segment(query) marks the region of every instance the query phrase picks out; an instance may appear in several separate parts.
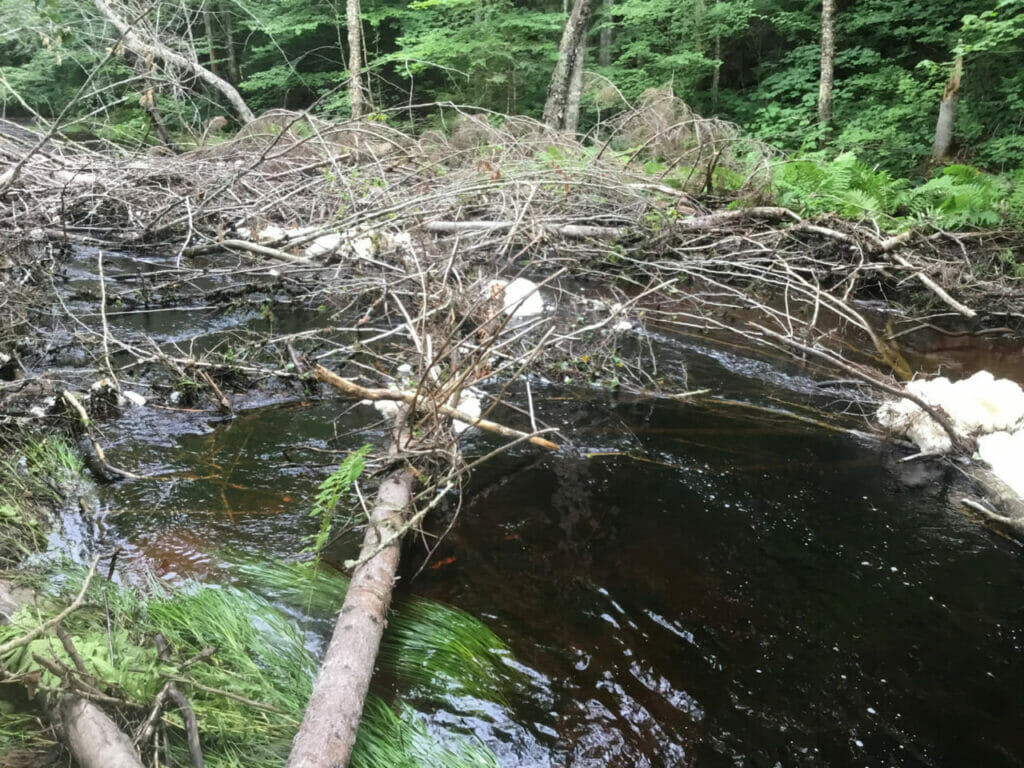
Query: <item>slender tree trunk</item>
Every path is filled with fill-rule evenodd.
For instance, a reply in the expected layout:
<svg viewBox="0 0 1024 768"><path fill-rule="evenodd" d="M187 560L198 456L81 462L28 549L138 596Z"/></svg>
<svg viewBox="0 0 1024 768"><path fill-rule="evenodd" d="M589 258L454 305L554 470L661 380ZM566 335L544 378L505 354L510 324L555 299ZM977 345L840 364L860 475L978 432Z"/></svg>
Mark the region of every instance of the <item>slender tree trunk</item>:
<svg viewBox="0 0 1024 768"><path fill-rule="evenodd" d="M835 0L822 0L821 45L819 91L817 109L817 121L827 129L832 119L832 105L834 82L835 37Z"/></svg>
<svg viewBox="0 0 1024 768"><path fill-rule="evenodd" d="M106 19L121 35L121 40L128 49L141 58L153 57L173 66L186 71L221 93L234 109L241 123L245 124L254 120L254 115L245 103L238 91L229 83L207 69L197 62L173 51L158 41L147 43L117 14L106 0L93 0L93 4Z"/></svg>
<svg viewBox="0 0 1024 768"><path fill-rule="evenodd" d="M941 99L933 146L932 161L937 163L942 161L948 156L953 136L957 105L963 72L962 56L958 55L955 61L953 72L948 80Z"/></svg>
<svg viewBox="0 0 1024 768"><path fill-rule="evenodd" d="M348 89L351 117L356 118L362 117L364 113L364 93L362 83L362 33L360 0L346 0L346 15L348 31L349 59L349 78Z"/></svg>
<svg viewBox="0 0 1024 768"><path fill-rule="evenodd" d="M225 36L225 44L227 60L228 76L231 82L235 84L241 82L241 75L234 42L233 17L232 12L223 2L220 6L220 16Z"/></svg>
<svg viewBox="0 0 1024 768"><path fill-rule="evenodd" d="M717 108L719 96L721 66L722 62L721 57L721 35L716 35L714 39L714 56L716 61L712 75L712 82L711 86L712 98L712 104Z"/></svg>
<svg viewBox="0 0 1024 768"><path fill-rule="evenodd" d="M577 43L577 49L574 54L574 63L571 75L564 119L563 129L571 134L577 131L583 84L583 76L586 44L585 37L581 37Z"/></svg>
<svg viewBox="0 0 1024 768"><path fill-rule="evenodd" d="M208 45L208 67L211 73L217 74L215 47L215 43L212 19L213 10L204 5L200 12L202 13L205 33Z"/></svg>
<svg viewBox="0 0 1024 768"><path fill-rule="evenodd" d="M388 474L381 484L366 530L360 555L361 564L355 569L299 731L293 743L286 768L343 768L347 766L356 737L382 634L400 557L400 529L412 502L413 474L407 467L401 467ZM389 452L392 457L398 456L398 447L406 443L409 434L398 425Z"/></svg>
<svg viewBox="0 0 1024 768"><path fill-rule="evenodd" d="M558 59L550 81L543 116L543 122L554 129L574 131L576 127L575 120L578 116L582 79L583 57L585 49L585 38L591 10L591 0L574 0L572 10L564 28L559 50ZM579 88L574 88L574 83L579 83ZM569 125L569 118L573 118L573 122Z"/></svg>
<svg viewBox="0 0 1024 768"><path fill-rule="evenodd" d="M611 9L615 0L603 0L602 5L602 25L599 36L598 63L602 66L609 66L611 63L611 51L613 39L611 20Z"/></svg>

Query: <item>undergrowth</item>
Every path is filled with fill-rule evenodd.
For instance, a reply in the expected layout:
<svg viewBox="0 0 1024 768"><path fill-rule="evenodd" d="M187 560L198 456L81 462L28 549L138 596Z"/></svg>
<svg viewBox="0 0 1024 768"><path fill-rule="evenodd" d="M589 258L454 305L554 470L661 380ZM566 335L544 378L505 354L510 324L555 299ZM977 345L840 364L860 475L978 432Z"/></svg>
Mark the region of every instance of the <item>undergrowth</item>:
<svg viewBox="0 0 1024 768"><path fill-rule="evenodd" d="M344 596L348 580L311 563L275 565L244 563L237 566L238 585L188 583L172 590L154 582L146 591L94 580L85 605L63 622L88 672L106 694L120 697L144 713L166 680L175 679L195 710L207 763L212 768L283 766L311 690L317 663L296 617L305 615L304 606L314 605L313 613L336 613ZM455 608L415 599L398 603L382 642L380 663L400 689L414 694L417 702L449 703L454 693L501 704L525 679L508 663L509 651L485 625ZM423 718L408 705L397 701L393 710L385 701L394 694L379 689L368 703L351 765L361 768L384 766L479 768L497 765L489 750L451 735L428 734ZM35 660L44 657L71 668L73 661L58 638L45 634L0 660L12 679L43 692L59 692L66 683ZM0 644L17 637L59 611L78 587L68 582L62 588L52 587L34 605L21 609L10 626L0 627ZM177 711L164 712L172 754L184 765L187 761L184 731ZM152 641L159 633L170 643L171 656L161 660ZM16 721L0 713L0 749L4 743L2 735ZM206 649L216 649L207 661L188 663ZM23 714L10 714L20 724L28 722Z"/></svg>
<svg viewBox="0 0 1024 768"><path fill-rule="evenodd" d="M1024 228L1024 169L1010 175L992 175L966 165L949 165L920 185L914 186L906 179L895 178L886 171L868 165L851 152L845 152L830 160L812 156L786 162L776 167L773 186L776 202L805 216L833 213L852 219L876 219L895 230L923 224L943 229L993 228L1003 225Z"/></svg>
<svg viewBox="0 0 1024 768"><path fill-rule="evenodd" d="M18 437L0 442L0 454L5 454L0 460L0 566L13 567L26 557L38 551L44 543L54 507L63 503L82 480L84 468L77 451L67 440L57 436L49 436L44 438Z"/></svg>

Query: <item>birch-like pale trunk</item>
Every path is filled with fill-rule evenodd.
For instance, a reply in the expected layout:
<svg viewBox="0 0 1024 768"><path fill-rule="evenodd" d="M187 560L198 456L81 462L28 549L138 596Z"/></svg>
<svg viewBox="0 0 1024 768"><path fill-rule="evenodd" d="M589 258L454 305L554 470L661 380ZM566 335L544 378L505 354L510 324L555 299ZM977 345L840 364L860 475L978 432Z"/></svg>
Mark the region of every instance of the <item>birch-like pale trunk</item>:
<svg viewBox="0 0 1024 768"><path fill-rule="evenodd" d="M832 118L832 107L834 83L835 37L835 0L822 0L821 43L819 92L817 107L817 122L828 128Z"/></svg>
<svg viewBox="0 0 1024 768"><path fill-rule="evenodd" d="M382 481L369 517L360 554L360 563L354 571L299 731L294 740L286 768L345 768L350 760L387 617L394 582L398 571L402 526L412 505L413 473L406 465L391 471ZM395 458L410 437L404 427L404 415L399 415L388 455Z"/></svg>
<svg viewBox="0 0 1024 768"><path fill-rule="evenodd" d="M363 51L360 0L346 0L346 12L349 52L349 76L348 89L350 108L350 114L352 118L359 118L363 116L365 109L364 91L362 85L362 61Z"/></svg>

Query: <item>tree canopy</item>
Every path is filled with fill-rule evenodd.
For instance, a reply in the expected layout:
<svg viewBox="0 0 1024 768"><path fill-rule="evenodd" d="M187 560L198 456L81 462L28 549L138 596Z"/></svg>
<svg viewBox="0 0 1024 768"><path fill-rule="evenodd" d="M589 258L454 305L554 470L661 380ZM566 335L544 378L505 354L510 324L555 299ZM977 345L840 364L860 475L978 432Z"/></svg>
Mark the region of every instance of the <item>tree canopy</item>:
<svg viewBox="0 0 1024 768"><path fill-rule="evenodd" d="M821 2L794 0L606 0L596 4L588 28L580 132L600 131L601 124L649 89L669 87L698 113L734 121L755 136L790 152L824 149L829 158L850 151L867 164L900 176L927 176L938 105L958 55L964 60L950 159L991 172L1014 172L1024 164L1024 0L850 0L838 3L835 14L835 82L831 120L827 126L816 119L821 37ZM413 106L448 101L509 114L541 115L569 4L560 0L363 0L361 5L368 112L423 128L444 113ZM338 0L190 0L142 4L123 0L113 4L124 18L235 84L255 111L274 107L307 108L324 115L346 115L349 109L346 4ZM207 101L182 98L180 80L173 84L151 64L120 52L117 33L87 0L43 0L35 4L1 0L0 13L5 22L0 38L1 89L6 115L57 114L111 49L115 52L80 103L81 114L99 115L122 136L144 136L150 129L137 101L150 87L172 121L200 126L207 116L226 110L220 97L200 82L192 85Z"/></svg>

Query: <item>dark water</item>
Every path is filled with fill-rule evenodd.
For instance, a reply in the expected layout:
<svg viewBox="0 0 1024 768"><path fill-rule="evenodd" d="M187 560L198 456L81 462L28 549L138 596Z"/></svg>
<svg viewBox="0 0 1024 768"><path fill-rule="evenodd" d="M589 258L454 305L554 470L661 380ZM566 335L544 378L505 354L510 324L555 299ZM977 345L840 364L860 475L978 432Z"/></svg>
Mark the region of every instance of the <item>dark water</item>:
<svg viewBox="0 0 1024 768"><path fill-rule="evenodd" d="M971 491L952 467L897 465L898 454L877 443L734 405L654 403L550 386L533 390L541 417L564 426L571 449L554 457L522 448L477 472L457 522L425 569L419 545L407 547L400 590L450 602L484 619L509 645L533 683L506 707L455 699L442 711L425 712L436 727L473 733L494 749L504 766L628 767L643 766L1016 766L1024 763L1024 568L1020 549L965 517L958 500ZM306 401L296 389L287 402L251 408L235 418L143 408L109 430L111 462L163 478L156 482L121 483L103 492L95 537L123 545L126 567L170 577L232 578L217 553L226 548L268 558L294 558L315 526L306 514L312 493L340 452L381 438L374 411L334 399ZM761 362L737 352L658 338L665 364L686 363L692 388L710 387L719 396L794 413L812 406L846 411L846 392L820 389L798 369ZM480 455L496 444L477 436L467 450ZM333 552L339 559L352 551L354 540Z"/></svg>
<svg viewBox="0 0 1024 768"><path fill-rule="evenodd" d="M452 603L482 618L509 644L536 684L508 709L454 700L449 711L431 714L434 725L475 733L496 750L505 766L1020 765L1024 756L1024 576L1020 550L964 517L957 500L968 490L952 469L898 467L889 451L868 441L734 408L624 403L550 390L537 399L549 419L570 423L579 455L545 457L524 450L478 472L457 523L427 568L412 580L421 556L415 547L406 552L405 590ZM231 578L214 554L224 546L266 557L293 557L313 528L304 511L316 483L327 471L325 450L363 440L348 431L369 425L377 414L362 407L335 422L339 402L262 407L228 422L196 417L191 430L172 438L130 443L135 468L167 476L161 483L118 485L106 499L107 535L124 541L126 561L171 577ZM703 375L731 394L764 395L773 390L752 386L759 365L732 374L705 356L691 372L696 387ZM797 372L775 372L793 396L804 383ZM147 434L166 434L170 426L156 413ZM482 452L492 444L481 438L470 448Z"/></svg>

